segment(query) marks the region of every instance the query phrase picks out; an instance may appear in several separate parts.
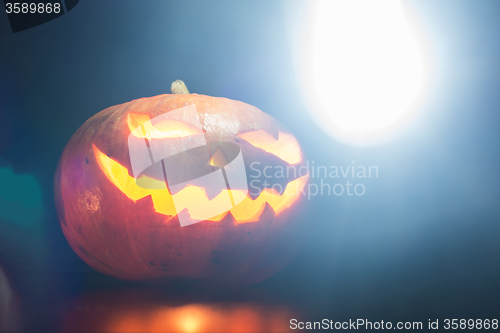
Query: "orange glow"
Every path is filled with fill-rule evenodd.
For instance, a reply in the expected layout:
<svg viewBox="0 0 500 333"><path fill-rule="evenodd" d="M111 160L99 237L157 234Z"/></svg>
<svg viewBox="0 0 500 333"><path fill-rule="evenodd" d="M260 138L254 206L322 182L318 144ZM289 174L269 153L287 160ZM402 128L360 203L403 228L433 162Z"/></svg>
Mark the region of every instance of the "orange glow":
<svg viewBox="0 0 500 333"><path fill-rule="evenodd" d="M153 189L148 189L137 186L135 179L129 175L127 168L110 158L93 145L94 153L98 164L108 180L129 198L135 202L147 196L151 196L155 211L164 215L173 216L177 214L173 201L175 195L175 201L181 208L179 212L185 208L193 219L200 219L200 216L206 216L207 209L211 209L215 212L220 212L221 203L227 195L224 191L230 191L229 195L239 204L229 210L238 223L254 222L258 220L266 205L267 202L277 215L295 203L298 199L308 180L308 175L303 176L288 183L282 196L275 189L264 189L259 196L254 200L242 190L224 190L212 200L208 199L205 189L195 186L187 186L172 196L166 187L164 182L145 176L141 178L141 182L148 182ZM214 221L219 221L227 215L228 211L207 220Z"/></svg>
<svg viewBox="0 0 500 333"><path fill-rule="evenodd" d="M133 333L144 332L144 327L146 326L144 322L144 318L131 311L130 313L123 313L121 318L114 321L109 326L105 332L114 333Z"/></svg>
<svg viewBox="0 0 500 333"><path fill-rule="evenodd" d="M193 333L204 332L205 328L215 321L214 315L216 315L213 310L206 306L195 304L187 305L176 308L172 308L166 307L158 311L156 315L153 316L151 322L154 329L151 331L155 332L162 333L165 328L174 326L176 332L189 333Z"/></svg>
<svg viewBox="0 0 500 333"><path fill-rule="evenodd" d="M171 119L166 119L159 122L154 125L151 122L149 115L145 114L129 113L127 117L127 123L130 130L133 135L140 138L154 139L173 138L185 137L197 134L203 134L202 130L185 122ZM142 130L136 130L140 126Z"/></svg>
<svg viewBox="0 0 500 333"><path fill-rule="evenodd" d="M213 166L223 167L228 164L228 162L219 146L212 156L207 164Z"/></svg>
<svg viewBox="0 0 500 333"><path fill-rule="evenodd" d="M113 314L104 324L105 332L126 333L138 332L157 333L175 332L180 333L197 333L226 332L230 333L287 332L291 331L288 325L289 320L293 314L288 310L271 307L264 307L235 304L216 305L192 304L175 307L149 304L146 309L126 310L113 310Z"/></svg>
<svg viewBox="0 0 500 333"><path fill-rule="evenodd" d="M254 146L274 155L280 158L290 164L295 164L301 162L302 158L299 144L293 135L285 133L279 132L278 141L268 133L262 129L260 130L238 134L238 136Z"/></svg>

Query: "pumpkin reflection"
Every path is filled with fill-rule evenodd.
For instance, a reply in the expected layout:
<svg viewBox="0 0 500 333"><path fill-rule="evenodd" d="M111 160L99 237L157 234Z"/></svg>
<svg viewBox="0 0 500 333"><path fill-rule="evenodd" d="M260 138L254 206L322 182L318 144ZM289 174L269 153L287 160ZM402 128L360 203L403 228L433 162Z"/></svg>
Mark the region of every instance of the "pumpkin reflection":
<svg viewBox="0 0 500 333"><path fill-rule="evenodd" d="M234 303L195 303L175 305L167 304L159 300L147 300L135 297L118 297L112 301L107 296L79 301L64 318L62 332L89 332L93 331L115 333L154 333L177 332L181 333L214 332L236 332L240 333L263 332L290 332L289 321L295 315L287 308L273 305Z"/></svg>

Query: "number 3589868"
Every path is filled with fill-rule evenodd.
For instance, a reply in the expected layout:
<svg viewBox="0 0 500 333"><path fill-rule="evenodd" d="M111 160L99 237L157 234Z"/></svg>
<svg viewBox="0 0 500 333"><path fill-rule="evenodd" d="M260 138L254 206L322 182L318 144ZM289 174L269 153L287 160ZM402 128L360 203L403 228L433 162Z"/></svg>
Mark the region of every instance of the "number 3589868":
<svg viewBox="0 0 500 333"><path fill-rule="evenodd" d="M61 9L61 3L38 3L32 2L30 3L5 3L6 9L6 13L9 14L13 13L16 14L26 14L30 13L32 14L37 13L41 14L45 13L47 14L56 13L60 13Z"/></svg>
<svg viewBox="0 0 500 333"><path fill-rule="evenodd" d="M444 319L444 329L490 329L497 330L499 327L499 320L495 319L489 320L491 319L475 319L477 320L471 319Z"/></svg>

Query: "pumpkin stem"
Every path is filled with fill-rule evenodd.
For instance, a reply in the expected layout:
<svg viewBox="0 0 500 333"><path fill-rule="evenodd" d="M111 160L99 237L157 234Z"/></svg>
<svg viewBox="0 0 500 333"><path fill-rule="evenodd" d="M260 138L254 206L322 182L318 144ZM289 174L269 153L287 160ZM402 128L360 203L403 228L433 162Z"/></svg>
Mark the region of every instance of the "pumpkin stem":
<svg viewBox="0 0 500 333"><path fill-rule="evenodd" d="M190 94L190 93L187 87L183 81L181 80L175 80L171 85L171 92L174 94Z"/></svg>

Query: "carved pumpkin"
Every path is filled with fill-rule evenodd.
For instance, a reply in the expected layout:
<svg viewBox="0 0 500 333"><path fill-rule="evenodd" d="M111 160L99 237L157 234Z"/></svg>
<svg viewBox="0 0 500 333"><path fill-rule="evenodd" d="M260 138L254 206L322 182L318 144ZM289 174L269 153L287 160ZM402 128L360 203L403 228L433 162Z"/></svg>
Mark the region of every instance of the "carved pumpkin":
<svg viewBox="0 0 500 333"><path fill-rule="evenodd" d="M297 141L278 121L251 105L228 99L185 93L144 98L108 108L93 116L73 134L61 157L55 176L55 200L63 232L74 251L89 265L102 273L126 280L188 279L239 284L250 284L258 282L277 272L290 260L300 241L298 213L304 197L302 191L308 180L308 174L296 172L305 161ZM258 177L250 173L254 161L263 167L293 170L284 177L265 178L267 185L249 190L248 183Z"/></svg>

